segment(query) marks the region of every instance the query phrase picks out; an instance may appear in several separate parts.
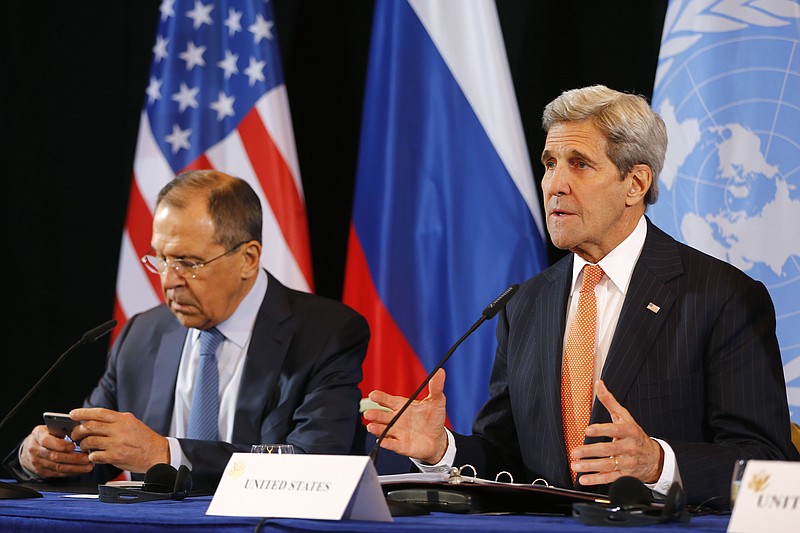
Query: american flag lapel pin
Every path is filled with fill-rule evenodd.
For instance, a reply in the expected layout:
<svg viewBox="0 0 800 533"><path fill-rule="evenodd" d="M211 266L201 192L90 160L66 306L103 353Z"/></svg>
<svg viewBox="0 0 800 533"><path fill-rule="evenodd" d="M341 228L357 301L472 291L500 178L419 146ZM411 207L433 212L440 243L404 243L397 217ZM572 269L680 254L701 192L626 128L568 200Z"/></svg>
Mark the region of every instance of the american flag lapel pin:
<svg viewBox="0 0 800 533"><path fill-rule="evenodd" d="M651 302L645 307L649 310L655 314L659 312L660 308L659 306Z"/></svg>

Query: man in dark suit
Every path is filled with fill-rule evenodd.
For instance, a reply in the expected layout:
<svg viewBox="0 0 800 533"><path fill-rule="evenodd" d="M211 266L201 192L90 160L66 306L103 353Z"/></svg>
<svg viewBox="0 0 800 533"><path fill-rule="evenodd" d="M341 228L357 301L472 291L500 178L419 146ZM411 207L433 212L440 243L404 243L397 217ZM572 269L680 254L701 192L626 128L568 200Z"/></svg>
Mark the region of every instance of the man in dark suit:
<svg viewBox="0 0 800 533"><path fill-rule="evenodd" d="M256 443L289 443L300 453L349 454L358 428L359 383L369 335L365 319L341 303L286 288L260 266L262 214L259 198L245 181L214 171L194 171L181 174L159 193L153 220L152 252L141 259L151 271L159 276L166 303L129 319L111 350L106 371L83 407L72 411L69 416L81 422L71 435L85 453L74 453L73 444L50 435L44 425L35 428L16 455L24 472L35 477L59 477L83 474L109 466L139 474L159 463L190 466L195 487L214 488L233 451L247 451ZM222 335L216 351L216 404L209 437L193 435L196 377L200 372L200 338L213 328Z"/></svg>
<svg viewBox="0 0 800 533"><path fill-rule="evenodd" d="M667 142L665 125L643 98L597 86L565 92L546 107L543 122L547 137L542 157L545 172L542 187L548 231L555 246L574 252L524 284L499 317L497 352L490 383L490 398L475 419L472 436L454 435L444 429L443 370L431 381L429 397L413 405L383 441L383 447L414 458L421 469L472 464L481 476L492 478L500 471L509 471L519 483L541 478L556 486L599 490L622 476L635 476L663 495L674 482L682 483L690 503L727 506L734 460L742 458L787 460L800 458L790 442L790 421L772 303L764 286L731 266L675 241L645 218L646 206L657 201L657 177L663 165ZM582 318L579 290L590 269L598 268L599 283L586 292L595 300L589 338L589 369L582 378L589 397L583 421L571 401L576 387L572 344ZM370 433L380 434L393 413L372 410L365 412ZM396 411L406 399L375 390L369 398ZM574 447L568 445L573 423L580 437Z"/></svg>

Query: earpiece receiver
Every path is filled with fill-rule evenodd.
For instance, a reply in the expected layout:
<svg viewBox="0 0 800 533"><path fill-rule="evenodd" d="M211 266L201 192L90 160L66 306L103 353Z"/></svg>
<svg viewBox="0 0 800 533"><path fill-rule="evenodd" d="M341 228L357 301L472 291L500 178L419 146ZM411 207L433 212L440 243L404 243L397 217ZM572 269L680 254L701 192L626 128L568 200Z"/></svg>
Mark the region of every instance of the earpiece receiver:
<svg viewBox="0 0 800 533"><path fill-rule="evenodd" d="M171 497L176 500L181 500L189 496L192 489L193 484L191 476L191 471L185 465L181 465L178 470L175 483Z"/></svg>
<svg viewBox="0 0 800 533"><path fill-rule="evenodd" d="M651 492L641 481L634 477L624 476L615 481L609 488L609 497L612 504L582 503L573 503L573 517L582 523L589 525L626 526L646 525L676 521L689 521L689 516L685 509L685 494L679 483L673 483L663 504L654 503Z"/></svg>
<svg viewBox="0 0 800 533"><path fill-rule="evenodd" d="M141 489L109 485L98 485L100 501L108 503L133 503L165 499L182 500L188 496L192 487L191 471L183 464L177 470L169 464L156 464L145 473L144 482Z"/></svg>
<svg viewBox="0 0 800 533"><path fill-rule="evenodd" d="M177 470L169 464L163 463L157 464L150 468L145 474L142 490L149 492L162 493L169 493L174 490L177 479Z"/></svg>
<svg viewBox="0 0 800 533"><path fill-rule="evenodd" d="M649 505L653 503L653 499L652 492L637 478L630 476L623 476L610 485L609 490L609 498L614 505L621 506Z"/></svg>

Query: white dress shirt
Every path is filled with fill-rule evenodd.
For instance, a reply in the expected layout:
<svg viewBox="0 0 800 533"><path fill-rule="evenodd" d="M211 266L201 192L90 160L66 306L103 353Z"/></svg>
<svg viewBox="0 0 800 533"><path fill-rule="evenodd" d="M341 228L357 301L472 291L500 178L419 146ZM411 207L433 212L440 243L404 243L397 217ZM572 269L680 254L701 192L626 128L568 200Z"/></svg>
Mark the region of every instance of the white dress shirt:
<svg viewBox="0 0 800 533"><path fill-rule="evenodd" d="M257 314L267 291L268 279L264 269L259 269L255 284L230 317L215 327L226 337L217 352L220 396L219 409L219 434L222 441L231 442L239 388L245 360ZM172 417L169 432L170 463L177 468L183 464L191 469L191 464L184 454L177 439L186 437L189 420L195 377L199 367L200 330L191 328L186 335L178 371Z"/></svg>

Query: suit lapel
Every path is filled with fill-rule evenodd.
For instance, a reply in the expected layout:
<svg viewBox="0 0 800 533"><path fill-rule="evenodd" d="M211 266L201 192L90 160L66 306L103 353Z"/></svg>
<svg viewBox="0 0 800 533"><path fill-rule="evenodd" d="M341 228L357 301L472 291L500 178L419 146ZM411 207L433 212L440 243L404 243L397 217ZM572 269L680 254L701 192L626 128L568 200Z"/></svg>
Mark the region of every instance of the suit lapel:
<svg viewBox="0 0 800 533"><path fill-rule="evenodd" d="M674 240L653 225L648 219L648 232L641 255L635 267L602 374L602 378L610 391L619 402L623 403L639 371L676 301L675 293L667 285L668 281L683 274L684 269ZM592 415L592 423L610 421L610 415L599 402L595 402Z"/></svg>
<svg viewBox="0 0 800 533"><path fill-rule="evenodd" d="M174 406L175 391L178 371L187 330L180 326L162 335L154 366L153 377L149 399L143 416L141 420L155 431L161 434L167 434L168 432Z"/></svg>
<svg viewBox="0 0 800 533"><path fill-rule="evenodd" d="M277 404L276 385L294 334L282 324L292 316L288 290L269 274L268 289L256 319L243 370L234 422L233 435L234 442L246 442L255 435L260 435L265 410Z"/></svg>

